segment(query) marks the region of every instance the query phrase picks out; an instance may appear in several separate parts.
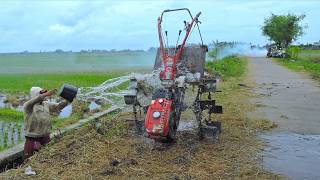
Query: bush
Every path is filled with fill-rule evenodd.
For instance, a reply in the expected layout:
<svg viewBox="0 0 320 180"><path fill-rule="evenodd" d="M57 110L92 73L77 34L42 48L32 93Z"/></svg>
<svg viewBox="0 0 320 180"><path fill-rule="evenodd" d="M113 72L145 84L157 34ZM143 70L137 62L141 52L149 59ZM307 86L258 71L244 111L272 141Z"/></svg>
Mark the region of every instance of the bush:
<svg viewBox="0 0 320 180"><path fill-rule="evenodd" d="M301 48L297 46L289 46L286 51L286 54L292 59L298 59L299 53L301 52Z"/></svg>
<svg viewBox="0 0 320 180"><path fill-rule="evenodd" d="M210 73L219 74L222 78L223 79L227 79L231 77L239 77L243 75L244 74L246 70L246 66L247 62L244 58L236 56L227 56L220 60L210 61L206 63L206 70Z"/></svg>

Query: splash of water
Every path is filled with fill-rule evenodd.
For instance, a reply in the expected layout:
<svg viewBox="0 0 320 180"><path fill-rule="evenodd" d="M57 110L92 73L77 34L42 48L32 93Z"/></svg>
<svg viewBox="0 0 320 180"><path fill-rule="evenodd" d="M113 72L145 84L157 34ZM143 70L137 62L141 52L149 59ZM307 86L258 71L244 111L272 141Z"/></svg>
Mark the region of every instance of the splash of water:
<svg viewBox="0 0 320 180"><path fill-rule="evenodd" d="M90 99L101 100L124 109L125 105L124 101L123 96L130 93L127 89L124 90L119 88L119 85L128 81L133 78L137 79L138 82L141 82L147 86L155 89L161 87L161 82L159 76L159 70L156 70L148 74L132 73L126 76L122 76L107 80L101 84L95 87L83 87L79 88L79 93L78 91L77 99L81 101L86 101ZM137 97L140 103L144 104L145 103L149 103L151 100L151 94L139 93L138 91Z"/></svg>

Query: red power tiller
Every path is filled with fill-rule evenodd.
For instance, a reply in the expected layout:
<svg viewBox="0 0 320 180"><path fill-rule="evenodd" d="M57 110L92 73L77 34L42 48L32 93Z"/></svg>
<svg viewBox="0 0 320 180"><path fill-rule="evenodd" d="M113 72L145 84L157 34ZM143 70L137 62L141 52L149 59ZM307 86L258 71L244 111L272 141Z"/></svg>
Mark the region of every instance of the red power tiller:
<svg viewBox="0 0 320 180"><path fill-rule="evenodd" d="M211 118L211 113L222 113L222 106L215 106L215 101L211 99L211 92L215 92L216 79L207 79L203 78L205 55L207 51L207 47L203 45L202 39L198 23L199 23L198 19L201 13L200 11L194 18L188 8L182 8L180 9L164 10L158 20L158 31L160 46L154 69L162 68L159 77L160 77L162 88L154 91L151 104L145 107L146 111L146 114L144 122L144 128L147 136L153 139L164 142L169 142L174 140L176 136L176 132L179 124L181 113L185 108L183 101L187 84L198 85L198 93L192 106L192 109L195 114L198 121L201 136L211 135L214 136L219 132L221 127L220 122L216 122L212 123ZM184 21L184 25L185 35L180 44L178 44L182 30L179 30L179 34L177 44L173 47L165 46L161 24L162 24L164 13L175 12L176 11L187 11L191 18L190 22ZM185 47L189 36L195 26L197 26L201 40L201 46ZM124 95L126 104L132 104L136 122L138 129L140 129L142 122L137 120L137 115L136 106L140 106L136 96L136 95ZM199 74L199 78L195 81L189 81L186 77L187 73ZM131 82L130 89L135 92L139 91L136 79L132 79ZM207 109L209 113L209 119L203 120L202 112ZM178 63L184 63L184 68L188 70L185 71L178 69ZM201 95L205 93L209 93L207 100L201 100ZM203 121L206 121L204 128ZM167 36L167 31L165 31L165 35Z"/></svg>

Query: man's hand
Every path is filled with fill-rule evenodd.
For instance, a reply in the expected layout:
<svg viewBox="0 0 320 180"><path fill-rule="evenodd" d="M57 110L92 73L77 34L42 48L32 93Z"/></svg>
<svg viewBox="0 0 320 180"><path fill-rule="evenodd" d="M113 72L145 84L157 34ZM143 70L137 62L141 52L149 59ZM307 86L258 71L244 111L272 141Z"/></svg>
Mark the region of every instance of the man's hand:
<svg viewBox="0 0 320 180"><path fill-rule="evenodd" d="M53 90L48 91L40 95L43 95L45 97L51 96L55 94L57 91L57 89L53 89Z"/></svg>

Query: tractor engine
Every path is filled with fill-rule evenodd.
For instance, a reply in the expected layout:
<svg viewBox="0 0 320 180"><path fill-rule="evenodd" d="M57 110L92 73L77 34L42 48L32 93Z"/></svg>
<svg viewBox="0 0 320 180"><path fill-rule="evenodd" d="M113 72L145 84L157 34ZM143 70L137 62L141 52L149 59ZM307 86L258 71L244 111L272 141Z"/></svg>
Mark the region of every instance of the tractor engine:
<svg viewBox="0 0 320 180"><path fill-rule="evenodd" d="M173 125L171 124L174 123L173 114L173 101L165 98L158 98L156 99L151 101L151 103L148 109L145 122L144 127L149 136L152 138L162 139L162 137L165 138L169 136L170 129Z"/></svg>

